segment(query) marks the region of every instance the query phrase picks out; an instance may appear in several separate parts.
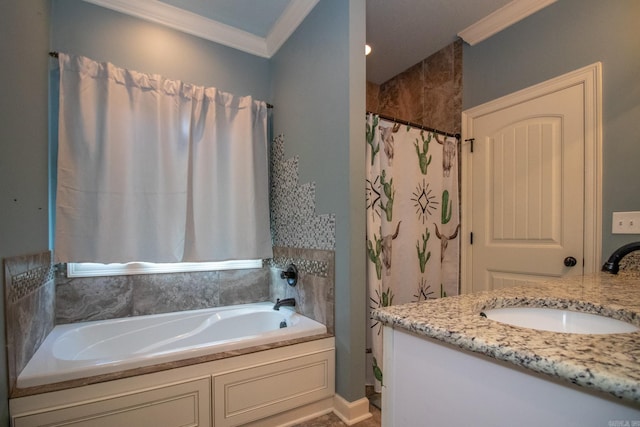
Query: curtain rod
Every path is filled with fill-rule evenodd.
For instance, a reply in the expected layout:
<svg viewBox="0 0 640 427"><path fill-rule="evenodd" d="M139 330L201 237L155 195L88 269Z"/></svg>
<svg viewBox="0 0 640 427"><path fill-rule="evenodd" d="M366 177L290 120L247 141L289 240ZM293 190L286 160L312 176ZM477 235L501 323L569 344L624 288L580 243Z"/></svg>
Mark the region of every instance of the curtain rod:
<svg viewBox="0 0 640 427"><path fill-rule="evenodd" d="M59 57L59 53L56 51L50 51L49 54L49 56L53 58L57 58ZM269 109L273 109L274 107L272 104L268 103L266 103L267 108Z"/></svg>
<svg viewBox="0 0 640 427"><path fill-rule="evenodd" d="M457 133L452 133L443 131L422 125L422 124L415 123L399 119L389 116L369 111L367 111L366 114L374 114L385 120L392 121L392 122L414 127L431 132L442 134L447 136L454 137L459 140L461 139L461 134Z"/></svg>

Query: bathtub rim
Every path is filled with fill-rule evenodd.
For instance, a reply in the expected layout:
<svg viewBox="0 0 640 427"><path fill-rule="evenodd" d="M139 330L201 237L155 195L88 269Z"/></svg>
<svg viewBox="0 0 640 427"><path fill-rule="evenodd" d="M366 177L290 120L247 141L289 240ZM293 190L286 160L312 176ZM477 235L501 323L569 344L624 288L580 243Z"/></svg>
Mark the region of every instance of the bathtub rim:
<svg viewBox="0 0 640 427"><path fill-rule="evenodd" d="M17 380L10 393L10 398L30 395L94 384L158 372L225 359L298 344L335 337L328 330L324 324L325 332L302 337L277 341L248 347L189 357L121 369L113 371L58 381L51 381L37 385L19 386ZM186 310L185 312L192 312L211 311L215 309L228 310L249 305L259 305L264 306L273 305L272 301L257 303L244 304L206 309ZM149 315L145 316L159 316L184 313L183 311ZM85 324L95 323L103 321L78 322ZM114 321L131 319L130 317L120 319L109 319ZM315 322L320 323L312 319L306 318ZM300 313L296 314L306 317Z"/></svg>
<svg viewBox="0 0 640 427"><path fill-rule="evenodd" d="M80 322L56 326L47 337L54 342L47 342L51 349L51 355L62 364L87 363L92 361L98 363L106 361L103 357L73 357L64 350L60 351L61 342L71 335L78 333L81 339L91 334L91 330L95 327L105 323L107 328L111 328L113 324L117 330L119 324L126 324L131 323L143 330L151 329L159 323L154 323L157 319L161 324L171 328L173 320L189 320L186 318L197 317L203 319L216 313L242 310L243 314L250 314L258 312L273 315L283 314L286 320L301 318L298 322L310 324L309 320L317 324L321 324L287 307L278 312L271 309L272 303L250 303L230 306L146 315L95 321ZM127 332L120 333L114 336L102 336L99 340L89 342L90 346L95 346L115 338L126 339ZM112 358L121 358L130 354L127 352L112 353ZM248 334L243 336L217 341L221 343L234 342ZM79 345L77 356L86 351L87 345ZM278 330L267 330L267 334L275 335ZM137 350L138 354L147 354L143 348ZM183 331L179 335L188 335L191 330ZM219 321L228 320L223 318ZM322 325L326 330L326 326Z"/></svg>
<svg viewBox="0 0 640 427"><path fill-rule="evenodd" d="M138 375L135 377L123 378L108 382L85 384L80 384L72 389L49 390L20 396L11 396L9 400L9 415L11 419L52 410L61 409L85 403L90 403L116 395L124 395L149 390L157 389L168 385L181 384L195 380L209 378L213 381L213 377L223 375L255 366L269 365L275 361L295 359L305 355L314 354L330 351L334 353L331 360L335 360L335 337L316 338L310 342L299 343L291 348L284 347L274 348L266 350L193 365L180 367L166 371ZM325 414L332 411L334 399L334 395L322 401L326 403ZM330 389L335 393L334 383L335 375L335 361L330 367L332 373ZM297 414L293 420L301 417L301 413L296 413L298 409L291 411ZM294 422L286 422L287 426ZM314 417L321 415L313 413ZM288 420L282 420L279 425ZM301 419L297 423L306 420Z"/></svg>

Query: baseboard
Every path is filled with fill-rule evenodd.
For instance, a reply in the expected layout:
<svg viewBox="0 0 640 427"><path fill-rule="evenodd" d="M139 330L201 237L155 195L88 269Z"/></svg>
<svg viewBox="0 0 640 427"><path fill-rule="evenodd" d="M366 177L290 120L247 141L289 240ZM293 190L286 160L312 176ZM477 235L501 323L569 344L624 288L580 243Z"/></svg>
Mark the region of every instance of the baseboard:
<svg viewBox="0 0 640 427"><path fill-rule="evenodd" d="M246 424L242 424L248 427L289 427L321 416L332 412L333 408L333 397L329 397L324 399L268 417Z"/></svg>
<svg viewBox="0 0 640 427"><path fill-rule="evenodd" d="M365 397L353 402L349 402L336 393L333 400L334 412L345 424L350 426L356 423L372 417L372 415L369 411L369 400Z"/></svg>

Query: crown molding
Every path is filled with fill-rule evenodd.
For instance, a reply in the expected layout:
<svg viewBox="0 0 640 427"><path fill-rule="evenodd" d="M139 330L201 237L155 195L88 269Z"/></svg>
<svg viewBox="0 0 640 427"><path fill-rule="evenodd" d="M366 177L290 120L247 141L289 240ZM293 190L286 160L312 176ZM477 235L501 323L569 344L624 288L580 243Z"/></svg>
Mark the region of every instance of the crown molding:
<svg viewBox="0 0 640 427"><path fill-rule="evenodd" d="M266 38L266 49L269 58L276 53L284 43L291 35L316 5L319 0L292 0L272 28Z"/></svg>
<svg viewBox="0 0 640 427"><path fill-rule="evenodd" d="M459 37L472 46L484 40L545 7L557 1L558 0L514 0L504 6L458 33Z"/></svg>
<svg viewBox="0 0 640 427"><path fill-rule="evenodd" d="M248 32L170 5L156 0L84 0L84 1L129 15L165 26L254 55L266 58L271 58L315 6L319 0L292 0L265 39Z"/></svg>

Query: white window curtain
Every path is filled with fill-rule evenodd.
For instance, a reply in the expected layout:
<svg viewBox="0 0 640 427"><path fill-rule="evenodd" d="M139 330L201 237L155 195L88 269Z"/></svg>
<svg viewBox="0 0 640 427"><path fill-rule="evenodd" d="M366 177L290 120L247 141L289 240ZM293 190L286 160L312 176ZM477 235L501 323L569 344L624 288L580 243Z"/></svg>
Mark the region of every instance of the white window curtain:
<svg viewBox="0 0 640 427"><path fill-rule="evenodd" d="M263 102L173 80L120 68L108 63L100 63L84 57L59 53L60 81L55 252L57 262L92 262L107 263L139 261L156 262L192 262L266 258L273 256L269 227L267 125L267 106Z"/></svg>

